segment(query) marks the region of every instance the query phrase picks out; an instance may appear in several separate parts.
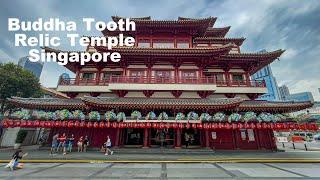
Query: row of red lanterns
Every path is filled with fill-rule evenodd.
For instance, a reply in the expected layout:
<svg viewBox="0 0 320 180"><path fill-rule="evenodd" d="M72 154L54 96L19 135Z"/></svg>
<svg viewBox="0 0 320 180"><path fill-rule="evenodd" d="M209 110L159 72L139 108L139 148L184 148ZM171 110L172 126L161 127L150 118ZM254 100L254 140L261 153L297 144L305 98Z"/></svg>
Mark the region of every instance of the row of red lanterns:
<svg viewBox="0 0 320 180"><path fill-rule="evenodd" d="M4 120L2 124L4 128L15 127L37 127L50 128L54 127L83 128L149 128L164 129L168 128L179 129L185 128L190 129L188 128L199 129L272 129L281 131L282 130L318 130L318 126L313 123L304 124L290 123L162 123L164 122L158 123L153 123L149 122L143 123L136 122L132 123L118 122L104 122L70 121L41 121L37 120L33 121L29 120Z"/></svg>

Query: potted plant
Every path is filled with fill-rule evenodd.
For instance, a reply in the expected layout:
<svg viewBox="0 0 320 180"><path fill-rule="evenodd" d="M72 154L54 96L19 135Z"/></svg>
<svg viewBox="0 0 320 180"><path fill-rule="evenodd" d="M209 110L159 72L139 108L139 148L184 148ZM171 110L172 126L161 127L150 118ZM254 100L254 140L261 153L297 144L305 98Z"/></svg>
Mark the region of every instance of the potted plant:
<svg viewBox="0 0 320 180"><path fill-rule="evenodd" d="M21 145L25 139L27 135L27 131L25 130L19 130L19 132L18 132L14 147L14 149L16 149L20 148Z"/></svg>

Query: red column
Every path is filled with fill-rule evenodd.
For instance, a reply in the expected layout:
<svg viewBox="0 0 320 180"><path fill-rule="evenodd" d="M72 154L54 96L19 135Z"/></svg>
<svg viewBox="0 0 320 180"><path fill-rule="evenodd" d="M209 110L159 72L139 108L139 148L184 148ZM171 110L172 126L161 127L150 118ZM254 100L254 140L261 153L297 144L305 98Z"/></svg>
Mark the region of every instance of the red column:
<svg viewBox="0 0 320 180"><path fill-rule="evenodd" d="M149 148L148 143L149 139L148 136L149 138L148 134L148 130L146 127L144 130L144 137L143 144L143 148Z"/></svg>
<svg viewBox="0 0 320 180"><path fill-rule="evenodd" d="M206 148L210 148L209 135L209 130L206 129L205 132L205 146Z"/></svg>
<svg viewBox="0 0 320 180"><path fill-rule="evenodd" d="M175 138L176 136L175 143L176 141L175 145L175 148L181 148L181 129L176 129L176 135Z"/></svg>
<svg viewBox="0 0 320 180"><path fill-rule="evenodd" d="M115 146L113 147L119 147L119 146L120 142L119 144L120 138L120 129L118 128L116 129L116 133Z"/></svg>

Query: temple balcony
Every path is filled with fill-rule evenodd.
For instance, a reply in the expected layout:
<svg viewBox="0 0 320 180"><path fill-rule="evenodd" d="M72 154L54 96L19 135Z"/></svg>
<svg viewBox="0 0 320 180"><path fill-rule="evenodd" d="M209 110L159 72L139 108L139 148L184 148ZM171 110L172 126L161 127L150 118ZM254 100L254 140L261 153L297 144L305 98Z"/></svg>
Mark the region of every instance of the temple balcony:
<svg viewBox="0 0 320 180"><path fill-rule="evenodd" d="M112 76L107 79L75 79L73 78L60 80L57 90L63 92L110 92L116 90L124 90L141 91L145 90L168 91L176 90L189 91L212 91L216 93L257 93L262 94L268 92L264 81L248 81L218 81L212 77L193 78L177 77L171 77L167 78L148 76L137 77L127 76Z"/></svg>

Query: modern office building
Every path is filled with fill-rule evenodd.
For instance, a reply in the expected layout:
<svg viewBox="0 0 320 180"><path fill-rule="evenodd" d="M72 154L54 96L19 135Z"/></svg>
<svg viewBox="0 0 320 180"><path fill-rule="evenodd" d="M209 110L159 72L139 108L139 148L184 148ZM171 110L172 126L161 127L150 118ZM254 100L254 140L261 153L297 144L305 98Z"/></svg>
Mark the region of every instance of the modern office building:
<svg viewBox="0 0 320 180"><path fill-rule="evenodd" d="M42 62L33 62L29 61L28 56L26 56L21 58L20 57L18 64L20 66L27 70L31 71L37 78L40 78L41 72L42 72L43 64Z"/></svg>
<svg viewBox="0 0 320 180"><path fill-rule="evenodd" d="M314 102L314 100L313 96L311 92L300 92L302 93L298 93L290 94L290 95L285 97L285 100L288 101L293 101L298 102L309 101Z"/></svg>
<svg viewBox="0 0 320 180"><path fill-rule="evenodd" d="M279 87L279 89L280 99L283 101L287 100L286 99L286 97L290 95L289 88L285 85L283 85Z"/></svg>
<svg viewBox="0 0 320 180"><path fill-rule="evenodd" d="M267 93L260 96L257 100L264 100L273 101L277 101L281 100L278 85L276 79L273 75L272 72L271 67L272 66L268 65L263 68L255 73L250 77L254 80L264 80L266 84L268 91ZM261 52L266 52L266 50L264 50L259 52L263 53Z"/></svg>

